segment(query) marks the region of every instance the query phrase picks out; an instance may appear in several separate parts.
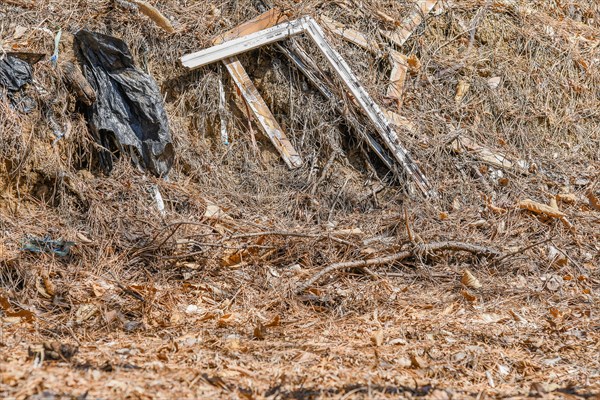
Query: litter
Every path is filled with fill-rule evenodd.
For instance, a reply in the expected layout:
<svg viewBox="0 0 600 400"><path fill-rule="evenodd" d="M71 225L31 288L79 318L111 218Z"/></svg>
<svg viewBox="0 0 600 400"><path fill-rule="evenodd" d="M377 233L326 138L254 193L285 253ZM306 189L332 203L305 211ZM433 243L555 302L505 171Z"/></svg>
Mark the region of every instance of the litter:
<svg viewBox="0 0 600 400"><path fill-rule="evenodd" d="M67 256L69 254L71 247L75 245L75 243L70 241L66 241L61 239L57 240L53 240L47 236L42 238L34 237L29 237L25 239L22 246L22 250L31 252L36 253L52 253L57 255L61 257Z"/></svg>
<svg viewBox="0 0 600 400"><path fill-rule="evenodd" d="M10 92L16 92L22 89L27 84L32 82L32 69L30 64L26 61L18 57L11 55L7 55L6 57L0 60L0 85Z"/></svg>
<svg viewBox="0 0 600 400"><path fill-rule="evenodd" d="M54 66L56 66L58 61L59 51L59 46L62 34L62 29L59 29L55 37L54 42L54 51L50 59L50 60Z"/></svg>
<svg viewBox="0 0 600 400"><path fill-rule="evenodd" d="M36 106L36 101L21 91L28 84L33 83L32 70L31 65L40 60L44 56L34 53L16 52L6 53L6 57L0 59L0 99L5 96L9 99L12 108L26 114L33 110Z"/></svg>
<svg viewBox="0 0 600 400"><path fill-rule="evenodd" d="M136 68L131 54L127 46L122 40L109 36L81 29L75 36L74 45L78 57L84 68L86 78L95 92L96 101L85 109L85 113L91 132L96 141L104 148L100 153L100 161L105 172L109 173L112 169L112 157L119 153L129 153L136 164L147 169L156 176L167 176L174 159L174 149L169 131L168 121L162 97L157 85L152 77Z"/></svg>
<svg viewBox="0 0 600 400"><path fill-rule="evenodd" d="M438 2L438 0L417 0L413 12L409 15L399 24L399 28L393 30L381 31L383 36L385 37L396 46L401 47L410 37L418 26L424 21L426 17L434 8Z"/></svg>
<svg viewBox="0 0 600 400"><path fill-rule="evenodd" d="M374 40L370 39L363 33L347 27L344 25L323 15L324 16L320 16L320 21L330 33L334 34L355 45L366 50L378 57L382 57L383 53L381 45ZM388 98L396 101L398 110L402 102L402 94L408 68L407 57L397 51L389 49L389 60L392 67L389 79L388 89L386 94Z"/></svg>
<svg viewBox="0 0 600 400"><path fill-rule="evenodd" d="M451 143L452 149L455 153L460 153L465 150L469 154L483 162L498 168L513 170L525 175L529 173L530 165L526 161L522 160L513 161L506 155L502 153L493 151L483 146L478 144L473 140L467 137L460 135Z"/></svg>

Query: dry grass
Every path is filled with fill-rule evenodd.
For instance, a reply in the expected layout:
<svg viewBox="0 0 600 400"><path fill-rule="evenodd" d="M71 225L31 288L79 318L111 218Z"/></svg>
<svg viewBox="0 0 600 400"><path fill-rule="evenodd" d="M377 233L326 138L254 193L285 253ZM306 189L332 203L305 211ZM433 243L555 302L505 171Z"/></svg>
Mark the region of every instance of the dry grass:
<svg viewBox="0 0 600 400"><path fill-rule="evenodd" d="M441 195L434 203L408 197L349 130L329 99L325 99L271 47L239 57L306 163L300 170L288 171L266 139L258 134L260 154L253 155L245 109L232 88L228 92L230 147L223 146L219 139L218 78L231 88L227 74L217 64L189 73L176 63L180 55L209 45L211 38L258 14L251 2L195 2L171 0L153 3L177 30L169 36L145 17L107 1L47 1L29 10L1 3L0 40L9 45L52 54L53 35L33 27L63 28L65 35L60 57L69 58L68 33L84 27L124 38L141 67L151 73L163 90L178 158L167 182L145 175L122 158L109 177L98 172L94 144L59 73L45 60L33 67L38 86L25 89L39 107L25 115L0 102L0 398L41 398L43 390L70 398L88 393L88 398L385 398L412 397L445 398L525 396L592 397L600 394L598 291L600 280L599 214L588 198L600 173L600 10L594 2L572 2L449 1L423 24L400 51L421 61L407 78L402 114L419 127L417 132L401 131L402 138ZM376 9L400 20L410 9L409 1L364 1L356 8L317 1L278 1L295 16L325 14L376 39L384 21L370 17ZM299 295L294 290L327 266L339 262L375 258L413 249L415 242L465 241L499 250L505 255L494 260L458 252L423 254L366 269L332 271ZM332 38L375 99L383 105L388 63ZM460 133L489 148L533 165L527 174L514 170L498 171L466 152L454 154L449 143ZM78 243L67 257L22 252L21 245L27 235L67 239ZM526 198L546 205L558 194L569 194L557 205L573 227L517 207ZM79 347L74 358L41 362L27 349L54 341ZM483 285L475 290L460 284L465 268ZM156 210L155 187L165 200L165 214ZM54 145L53 125L69 133ZM458 84L469 88L460 102L454 101ZM22 38L12 39L17 25L29 28ZM209 217L216 203L228 216ZM497 89L489 80L500 77Z"/></svg>

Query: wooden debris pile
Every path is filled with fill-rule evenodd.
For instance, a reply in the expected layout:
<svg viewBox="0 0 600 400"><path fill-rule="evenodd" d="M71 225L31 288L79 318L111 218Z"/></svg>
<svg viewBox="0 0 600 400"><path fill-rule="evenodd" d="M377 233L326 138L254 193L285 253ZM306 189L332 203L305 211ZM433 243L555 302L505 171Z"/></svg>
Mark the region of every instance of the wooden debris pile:
<svg viewBox="0 0 600 400"><path fill-rule="evenodd" d="M285 40L302 33L306 33L318 47L333 69L345 84L349 97L355 105L360 107L370 120L372 126L378 133L384 147L370 134L363 134L367 142L386 165L393 171L397 171L395 163L401 166L404 171L427 197L435 197L436 194L425 176L400 142L398 136L393 127L393 123L410 128L410 123L393 111L383 111L372 99L353 73L349 66L341 56L328 42L318 23L310 17L289 21L287 15L277 9L272 9L251 20L219 36L212 41L215 46L205 50L183 56L181 60L184 66L193 69L222 60L249 108L251 109L263 130L277 149L289 168L299 167L302 162L301 157L291 144L252 83L236 55L270 44ZM381 56L383 45L352 29L348 30L345 26L325 16L322 21L328 31L372 53L376 56ZM403 28L396 31L381 31L382 35L398 46L402 46L416 27L435 5L438 1L425 1L416 3L414 13L402 24ZM297 64L305 75L326 95L332 93L334 87L324 82L323 73L302 47L297 45L293 52L285 51L289 58ZM392 66L387 96L395 101L399 109L401 102L402 90L408 66L408 58L391 48L388 55Z"/></svg>

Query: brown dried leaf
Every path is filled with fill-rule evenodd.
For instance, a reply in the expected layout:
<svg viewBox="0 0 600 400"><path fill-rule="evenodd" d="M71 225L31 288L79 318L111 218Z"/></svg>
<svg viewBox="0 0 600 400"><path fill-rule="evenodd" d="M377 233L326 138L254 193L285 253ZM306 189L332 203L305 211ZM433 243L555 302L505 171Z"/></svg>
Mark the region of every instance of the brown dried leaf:
<svg viewBox="0 0 600 400"><path fill-rule="evenodd" d="M509 313L515 321L523 323L524 321L526 324L527 320L526 319L512 309L509 309Z"/></svg>
<svg viewBox="0 0 600 400"><path fill-rule="evenodd" d="M599 211L600 211L600 200L595 195L594 193L591 189L587 191L586 195L588 199L590 205L594 210Z"/></svg>
<svg viewBox="0 0 600 400"><path fill-rule="evenodd" d="M51 296L54 296L56 292L55 286L48 276L44 274L43 278L43 282L46 293L47 293Z"/></svg>
<svg viewBox="0 0 600 400"><path fill-rule="evenodd" d="M37 278L35 281L35 285L38 293L43 297L47 299L51 298L51 295L47 293L40 278Z"/></svg>
<svg viewBox="0 0 600 400"><path fill-rule="evenodd" d="M417 355L411 355L411 363L414 368L418 368L423 369L428 367L429 365L427 361L424 358Z"/></svg>
<svg viewBox="0 0 600 400"><path fill-rule="evenodd" d="M553 318L559 318L562 314L559 309L553 307L548 310Z"/></svg>
<svg viewBox="0 0 600 400"><path fill-rule="evenodd" d="M471 302L475 302L477 299L477 297L468 292L469 291L464 290L460 292L462 293L461 294L467 301Z"/></svg>
<svg viewBox="0 0 600 400"><path fill-rule="evenodd" d="M384 334L382 330L377 330L379 331L374 332L371 337L370 339L374 346L379 347L383 344Z"/></svg>
<svg viewBox="0 0 600 400"><path fill-rule="evenodd" d="M260 340L264 340L266 335L267 330L266 330L265 326L263 326L260 320L254 328L253 333L254 338Z"/></svg>
<svg viewBox="0 0 600 400"><path fill-rule="evenodd" d="M491 197L492 196L485 196L484 198L487 208L491 211L497 214L502 214L507 212L507 210L503 208L495 206L492 202Z"/></svg>
<svg viewBox="0 0 600 400"><path fill-rule="evenodd" d="M577 197L575 194L571 193L566 193L568 194L558 194L556 197L557 200L567 204L573 204L577 203Z"/></svg>
<svg viewBox="0 0 600 400"><path fill-rule="evenodd" d="M462 102L463 99L468 91L470 87L469 83L463 80L460 80L457 85L455 98L455 102L458 104Z"/></svg>
<svg viewBox="0 0 600 400"><path fill-rule="evenodd" d="M409 69L410 72L414 74L415 73L420 69L421 65L421 63L417 56L413 54L407 57L407 62Z"/></svg>
<svg viewBox="0 0 600 400"><path fill-rule="evenodd" d="M482 285L474 275L467 269L466 268L463 272L462 278L461 279L461 283L467 287L474 289L478 289L482 287Z"/></svg>
<svg viewBox="0 0 600 400"><path fill-rule="evenodd" d="M235 322L235 318L234 314L229 313L231 314L226 314L219 318L217 322L217 327L221 327L219 328L230 326L234 324Z"/></svg>
<svg viewBox="0 0 600 400"><path fill-rule="evenodd" d="M533 201L529 199L525 199L518 203L519 208L531 211L537 214L542 214L551 217L560 219L565 217L567 215L562 212L547 205Z"/></svg>
<svg viewBox="0 0 600 400"><path fill-rule="evenodd" d="M280 326L280 316L278 315L276 315L270 322L265 325L265 327L275 327Z"/></svg>

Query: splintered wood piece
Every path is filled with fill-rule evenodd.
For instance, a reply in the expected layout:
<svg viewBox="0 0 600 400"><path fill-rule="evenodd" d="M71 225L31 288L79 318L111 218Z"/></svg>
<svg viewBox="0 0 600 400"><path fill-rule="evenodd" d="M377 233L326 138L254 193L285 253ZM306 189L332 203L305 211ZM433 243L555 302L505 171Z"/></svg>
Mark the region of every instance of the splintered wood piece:
<svg viewBox="0 0 600 400"><path fill-rule="evenodd" d="M392 111L386 110L385 114L388 120L393 124L397 126L405 129L413 133L417 133L417 128L411 121L404 117Z"/></svg>
<svg viewBox="0 0 600 400"><path fill-rule="evenodd" d="M403 46L404 44L410 37L414 31L424 20L438 2L438 0L417 0L413 11L403 20L398 28L394 30L380 30L383 36L385 37L394 44L399 47Z"/></svg>
<svg viewBox="0 0 600 400"><path fill-rule="evenodd" d="M259 123L264 132L269 138L289 168L296 168L302 166L302 159L290 142L286 136L283 130L270 111L267 105L250 79L245 70L239 61L235 59L231 58L224 60L224 64L229 72L247 104Z"/></svg>
<svg viewBox="0 0 600 400"><path fill-rule="evenodd" d="M452 149L459 154L464 149L478 159L497 168L508 169L512 169L524 174L528 174L528 163L523 160L513 161L504 154L499 152L495 152L477 143L473 140L464 136L459 136L452 143Z"/></svg>
<svg viewBox="0 0 600 400"><path fill-rule="evenodd" d="M157 8L145 1L141 0L129 0L133 3L138 7L140 11L147 16L158 25L162 29L169 33L174 33L175 30L169 19L164 16Z"/></svg>
<svg viewBox="0 0 600 400"><path fill-rule="evenodd" d="M363 33L350 28L324 15L320 16L321 24L331 33L341 37L341 38L362 48L377 56L382 55L382 49L378 42L369 38ZM390 53L389 58L392 69L389 79L389 83L386 96L396 102L397 109L401 109L403 89L408 68L407 57L393 50Z"/></svg>
<svg viewBox="0 0 600 400"><path fill-rule="evenodd" d="M390 61L392 65L392 69L389 80L389 85L386 93L387 97L396 101L397 108L400 109L402 102L402 97L404 89L404 86L408 69L407 57L393 50L390 54Z"/></svg>
<svg viewBox="0 0 600 400"><path fill-rule="evenodd" d="M325 40L325 37L319 25L311 18L307 18L305 23L306 31L317 45L331 66L342 79L351 93L361 106L379 133L385 144L403 168L406 173L416 184L426 197L436 197L436 193L431 187L426 177L401 143L397 133L393 128L380 108L370 96L364 88L347 63L335 49Z"/></svg>
<svg viewBox="0 0 600 400"><path fill-rule="evenodd" d="M224 91L223 83L220 78L218 82L219 92L219 111L220 121L221 139L223 144L228 145L229 143L227 127L227 121L226 114L227 116L226 104L225 89Z"/></svg>
<svg viewBox="0 0 600 400"><path fill-rule="evenodd" d="M347 27L344 25L324 15L320 15L320 20L323 26L331 33L339 36L345 40L376 55L380 54L382 50L379 44L375 41L370 39L363 33Z"/></svg>
<svg viewBox="0 0 600 400"><path fill-rule="evenodd" d="M223 42L254 33L274 26L280 23L287 21L288 19L287 15L277 8L274 8L263 13L252 19L245 22L226 32L215 37L212 41L214 46Z"/></svg>

